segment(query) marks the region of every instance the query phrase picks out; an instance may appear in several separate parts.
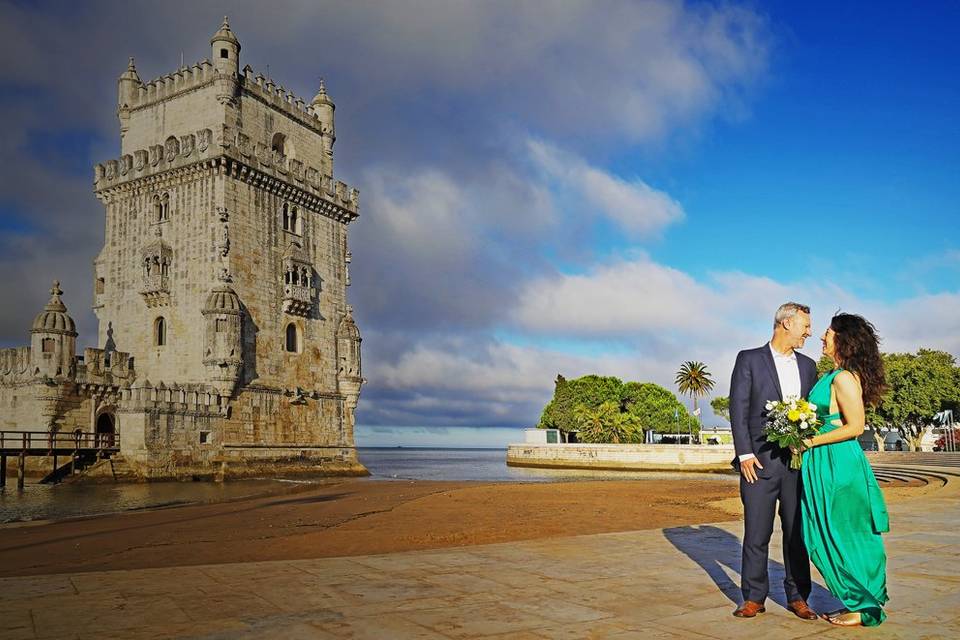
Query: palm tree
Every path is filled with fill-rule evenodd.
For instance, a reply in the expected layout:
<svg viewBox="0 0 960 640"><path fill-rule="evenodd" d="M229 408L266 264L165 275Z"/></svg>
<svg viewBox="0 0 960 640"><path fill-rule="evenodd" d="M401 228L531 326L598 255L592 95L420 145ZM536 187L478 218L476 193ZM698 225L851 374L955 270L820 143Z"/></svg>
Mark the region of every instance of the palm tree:
<svg viewBox="0 0 960 640"><path fill-rule="evenodd" d="M683 363L676 375L675 382L679 390L682 394L690 396L693 400L695 416L697 414L698 406L697 401L699 397L706 396L713 388L715 384L704 363L696 361L688 361Z"/></svg>

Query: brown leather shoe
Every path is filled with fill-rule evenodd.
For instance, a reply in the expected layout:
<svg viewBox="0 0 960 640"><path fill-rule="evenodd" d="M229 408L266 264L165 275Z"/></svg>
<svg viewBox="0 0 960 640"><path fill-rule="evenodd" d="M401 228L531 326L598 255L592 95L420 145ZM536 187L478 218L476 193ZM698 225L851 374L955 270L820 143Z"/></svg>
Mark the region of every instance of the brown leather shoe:
<svg viewBox="0 0 960 640"><path fill-rule="evenodd" d="M750 618L754 617L759 613L765 613L765 607L763 604L747 600L738 609L733 612L733 617Z"/></svg>
<svg viewBox="0 0 960 640"><path fill-rule="evenodd" d="M793 613L799 618L807 620L814 620L819 618L818 614L811 609L803 599L797 599L799 600L792 601L788 603L787 610Z"/></svg>

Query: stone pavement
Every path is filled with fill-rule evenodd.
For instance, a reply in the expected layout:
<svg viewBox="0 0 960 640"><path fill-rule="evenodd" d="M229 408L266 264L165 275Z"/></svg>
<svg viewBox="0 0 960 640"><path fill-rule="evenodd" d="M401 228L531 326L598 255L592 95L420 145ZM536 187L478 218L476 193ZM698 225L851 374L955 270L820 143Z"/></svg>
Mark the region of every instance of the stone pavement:
<svg viewBox="0 0 960 640"><path fill-rule="evenodd" d="M42 638L204 638L211 639L254 638L369 638L395 640L410 638L615 639L750 638L960 638L960 476L926 497L891 504L893 531L887 536L889 603L887 622L875 629L841 629L822 621L801 621L785 611L782 588L767 604L767 613L749 621L731 617L737 597L740 526L738 522L371 556L86 573L0 579L0 638L12 640ZM814 608L836 608L831 596L819 585L810 600ZM771 554L772 585L783 579L776 533Z"/></svg>

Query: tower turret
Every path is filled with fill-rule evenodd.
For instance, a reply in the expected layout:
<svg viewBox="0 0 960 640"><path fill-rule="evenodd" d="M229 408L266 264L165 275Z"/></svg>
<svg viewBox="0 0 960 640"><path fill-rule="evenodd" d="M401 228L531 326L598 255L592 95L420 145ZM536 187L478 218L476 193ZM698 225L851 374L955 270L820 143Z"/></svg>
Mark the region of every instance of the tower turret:
<svg viewBox="0 0 960 640"><path fill-rule="evenodd" d="M211 39L212 59L215 68L221 73L237 76L239 68L239 55L241 47L239 42L230 28L226 15L221 26Z"/></svg>
<svg viewBox="0 0 960 640"><path fill-rule="evenodd" d="M118 77L118 107L130 106L136 101L139 91L143 84L137 72L135 65L134 58L130 56L127 69Z"/></svg>
<svg viewBox="0 0 960 640"><path fill-rule="evenodd" d="M52 378L72 375L75 357L77 332L74 321L67 313L67 309L60 297L63 293L59 286L59 281L54 281L51 291L51 298L41 313L36 316L31 331L31 368L35 375L44 376Z"/></svg>
<svg viewBox="0 0 960 640"><path fill-rule="evenodd" d="M238 296L228 282L226 277L221 277L221 281L212 288L208 294L202 310L204 321L204 355L203 362L210 380L223 395L231 395L240 377L243 365L241 335L243 308Z"/></svg>
<svg viewBox="0 0 960 640"><path fill-rule="evenodd" d="M352 315L352 306L347 305L345 314L339 322L336 335L337 341L337 349L338 369L337 376L338 388L344 399L344 407L343 432L346 440L352 443L354 436L355 414L361 387L365 381L362 377L360 349L361 337Z"/></svg>
<svg viewBox="0 0 960 640"><path fill-rule="evenodd" d="M335 134L334 115L335 105L327 93L324 80L321 78L318 92L311 101L311 106L314 112L321 123L323 149L328 158L332 160L333 154L333 146L336 139ZM332 164L330 171L332 175Z"/></svg>

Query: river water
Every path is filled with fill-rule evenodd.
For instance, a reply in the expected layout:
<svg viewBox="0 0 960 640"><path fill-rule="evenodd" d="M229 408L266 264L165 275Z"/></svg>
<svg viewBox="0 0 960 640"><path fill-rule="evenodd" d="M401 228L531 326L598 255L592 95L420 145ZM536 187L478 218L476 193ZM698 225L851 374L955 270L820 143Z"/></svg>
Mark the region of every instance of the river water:
<svg viewBox="0 0 960 640"><path fill-rule="evenodd" d="M187 504L217 502L284 491L297 485L317 483L330 479L250 479L222 482L166 482L135 484L75 485L39 485L34 478L19 492L14 478L8 478L7 487L0 489L0 523L66 518ZM737 479L725 474L533 469L509 467L505 464L506 449L407 448L403 447L382 448L358 448L360 460L371 472L370 481L384 481L400 479L453 481L520 482L544 482L625 479L699 479L712 482L733 482Z"/></svg>

